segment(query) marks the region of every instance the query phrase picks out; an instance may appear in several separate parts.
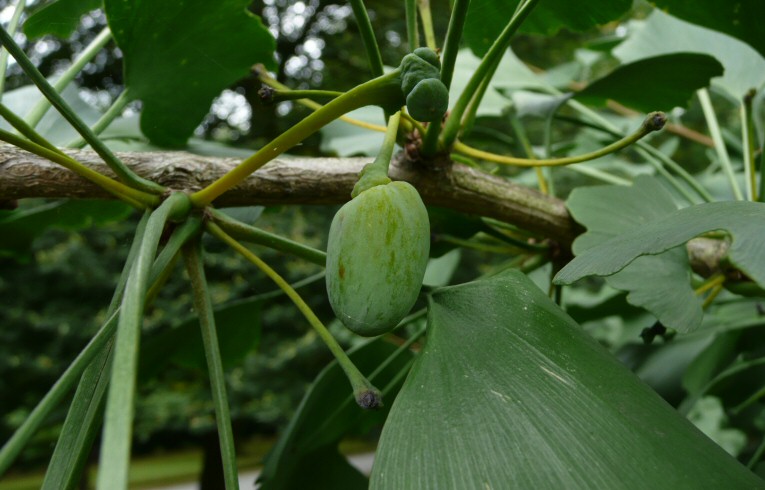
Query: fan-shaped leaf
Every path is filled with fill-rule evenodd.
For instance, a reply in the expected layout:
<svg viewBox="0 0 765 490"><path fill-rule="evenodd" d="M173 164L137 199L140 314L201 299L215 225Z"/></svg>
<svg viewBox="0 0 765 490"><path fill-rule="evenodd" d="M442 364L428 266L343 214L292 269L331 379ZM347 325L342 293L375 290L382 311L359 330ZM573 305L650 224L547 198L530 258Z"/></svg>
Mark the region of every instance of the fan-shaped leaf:
<svg viewBox="0 0 765 490"><path fill-rule="evenodd" d="M555 278L556 284L570 284L579 279L590 275L607 276L616 273L640 256L658 254L678 246L703 233L723 230L729 233L732 241L728 254L729 261L761 286L765 286L765 249L762 238L762 224L765 220L765 204L754 202L715 202L696 205L675 212L659 220L640 227L629 233L623 234L589 249L577 257L560 271Z"/></svg>
<svg viewBox="0 0 765 490"><path fill-rule="evenodd" d="M442 289L431 296L427 345L418 357L390 413L382 434L371 479L371 488L402 490L504 488L539 489L637 489L762 488L764 483L713 443L587 335L523 274L513 271L489 279Z"/></svg>
<svg viewBox="0 0 765 490"><path fill-rule="evenodd" d="M274 38L260 20L246 10L251 2L247 0L221 0L213 2L202 0L157 0L150 2L126 2L122 0L105 0L105 9L113 35L124 55L124 77L126 86L132 97L142 100L141 131L155 143L167 146L182 146L207 113L214 97L231 84L247 75L252 65L261 62L273 67Z"/></svg>

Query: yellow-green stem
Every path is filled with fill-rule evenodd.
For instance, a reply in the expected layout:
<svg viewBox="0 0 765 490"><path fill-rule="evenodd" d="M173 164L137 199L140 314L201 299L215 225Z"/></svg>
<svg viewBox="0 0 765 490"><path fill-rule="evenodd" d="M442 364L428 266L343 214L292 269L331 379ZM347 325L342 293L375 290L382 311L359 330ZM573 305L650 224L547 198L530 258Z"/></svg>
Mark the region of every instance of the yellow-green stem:
<svg viewBox="0 0 765 490"><path fill-rule="evenodd" d="M255 265L273 281L293 302L319 336L325 343L335 357L351 383L357 403L363 408L375 408L381 405L380 392L363 376L327 329L298 293L279 274L253 253L226 233L215 223L207 222L206 227L207 231L224 242L249 261Z"/></svg>
<svg viewBox="0 0 765 490"><path fill-rule="evenodd" d="M366 122L345 116L338 117L338 119L349 124L379 132L386 132L386 127L384 126ZM282 84L275 79L271 77L263 70L259 74L259 80L268 86L283 92L288 92L291 90L287 86ZM303 98L296 101L300 104L313 110L317 110L323 107L323 105L312 100Z"/></svg>
<svg viewBox="0 0 765 490"><path fill-rule="evenodd" d="M398 70L360 85L338 97L311 114L270 142L253 155L242 162L236 167L205 188L191 195L191 201L195 207L205 207L224 192L242 182L252 173L273 159L296 145L328 123L355 109L369 105L404 105L398 79Z"/></svg>
<svg viewBox="0 0 765 490"><path fill-rule="evenodd" d="M716 273L708 279L700 286L694 290L696 296L701 295L707 291L721 285L725 282L725 276L721 273Z"/></svg>
<svg viewBox="0 0 765 490"><path fill-rule="evenodd" d="M135 189L101 174L93 170L56 149L54 150L40 145L3 130L0 130L0 139L17 147L38 155L62 166L72 171L102 188L116 197L140 209L155 207L160 201L160 197Z"/></svg>
<svg viewBox="0 0 765 490"><path fill-rule="evenodd" d="M475 158L479 158L496 163L526 167L547 167L568 165L593 160L622 149L633 144L648 134L661 129L666 121L666 116L660 112L653 112L648 115L639 129L635 132L597 151L575 156L552 159L532 159L511 157L487 152L473 148L459 141L455 141L453 149L457 152Z"/></svg>
<svg viewBox="0 0 765 490"><path fill-rule="evenodd" d="M747 199L751 201L758 201L757 177L755 154L755 137L754 124L752 114L752 102L756 92L753 88L744 96L741 108L741 122L742 138L744 154L744 164Z"/></svg>
<svg viewBox="0 0 765 490"><path fill-rule="evenodd" d="M437 42L435 38L435 34L433 24L430 4L430 0L418 0L418 6L421 22L425 37L426 46L434 50L437 50Z"/></svg>

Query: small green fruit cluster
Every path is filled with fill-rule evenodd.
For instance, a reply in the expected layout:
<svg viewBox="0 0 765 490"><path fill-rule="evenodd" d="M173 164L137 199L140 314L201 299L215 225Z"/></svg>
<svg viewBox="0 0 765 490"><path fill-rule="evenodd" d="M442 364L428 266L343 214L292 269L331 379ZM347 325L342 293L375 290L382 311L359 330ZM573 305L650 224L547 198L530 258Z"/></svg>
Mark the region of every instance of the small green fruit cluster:
<svg viewBox="0 0 765 490"><path fill-rule="evenodd" d="M427 211L416 189L406 182L392 182L374 186L360 193L337 212L331 224L327 249L326 283L330 303L336 315L347 328L362 336L375 336L388 332L398 324L412 308L418 297L429 255L430 241L430 229Z"/></svg>
<svg viewBox="0 0 765 490"><path fill-rule="evenodd" d="M440 79L440 62L437 54L429 48L417 48L414 52L405 56L401 63L401 88L406 98L406 103L409 114L416 120L424 122L431 122L440 121L448 109L449 97L448 90Z"/></svg>

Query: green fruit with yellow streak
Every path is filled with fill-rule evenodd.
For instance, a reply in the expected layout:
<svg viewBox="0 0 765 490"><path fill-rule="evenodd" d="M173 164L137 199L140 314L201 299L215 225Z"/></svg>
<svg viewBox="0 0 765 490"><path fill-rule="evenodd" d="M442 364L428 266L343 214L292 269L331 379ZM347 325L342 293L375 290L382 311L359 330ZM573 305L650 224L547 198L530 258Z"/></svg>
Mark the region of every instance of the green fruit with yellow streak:
<svg viewBox="0 0 765 490"><path fill-rule="evenodd" d="M371 187L360 193L337 212L331 224L327 249L326 283L330 303L336 315L347 328L362 336L375 336L388 332L406 316L416 301L421 287L429 255L430 229L427 211L416 189L408 183L399 181Z"/></svg>

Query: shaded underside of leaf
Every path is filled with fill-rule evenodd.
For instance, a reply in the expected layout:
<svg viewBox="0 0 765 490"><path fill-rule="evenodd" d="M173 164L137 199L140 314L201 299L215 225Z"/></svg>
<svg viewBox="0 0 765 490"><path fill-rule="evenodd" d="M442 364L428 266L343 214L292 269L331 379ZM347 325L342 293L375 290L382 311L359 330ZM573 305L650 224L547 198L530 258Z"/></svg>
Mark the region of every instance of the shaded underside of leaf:
<svg viewBox="0 0 765 490"><path fill-rule="evenodd" d="M698 89L706 87L710 84L710 79L723 75L723 65L712 56L696 53L676 53L645 59L621 66L604 77L593 82L574 96L581 101L590 104L605 104L608 99L612 99L625 105L644 112L661 110L667 111L679 106L685 107L688 101Z"/></svg>
<svg viewBox="0 0 765 490"><path fill-rule="evenodd" d="M23 26L24 32L30 39L34 39L49 34L62 38L68 38L78 26L82 15L101 6L102 0L59 0L48 4L37 10L27 19Z"/></svg>
<svg viewBox="0 0 765 490"><path fill-rule="evenodd" d="M765 3L760 0L708 0L702 4L685 0L652 0L651 3L672 15L693 23L733 36L747 43L765 56L765 37L762 31L762 22L765 17Z"/></svg>
<svg viewBox="0 0 765 490"><path fill-rule="evenodd" d="M105 9L111 30L124 56L125 84L132 97L143 100L141 130L152 142L167 146L182 146L207 112L214 97L231 84L247 75L254 64L263 63L272 68L275 40L259 19L245 10L251 2L247 0L221 0L214 2L203 0L189 0L182 2L166 0L124 2L120 0L105 0Z"/></svg>
<svg viewBox="0 0 765 490"><path fill-rule="evenodd" d="M442 289L432 295L427 340L394 404L382 434L371 479L371 489L460 489L464 488L575 489L611 488L630 489L763 488L763 482L710 441L585 333L520 272L512 271L486 280Z"/></svg>
<svg viewBox="0 0 765 490"><path fill-rule="evenodd" d="M552 35L564 27L576 31L582 31L617 19L626 13L632 6L632 0L593 0L586 2L573 2L566 0L544 0L537 5L521 28L522 32ZM470 5L464 30L464 39L476 55L483 56L511 18L520 0L473 0Z"/></svg>
<svg viewBox="0 0 765 490"><path fill-rule="evenodd" d="M732 241L728 254L729 261L762 287L765 283L765 249L762 238L762 224L765 220L765 204L754 202L715 202L696 205L675 212L663 218L616 237L587 250L563 268L555 277L555 284L570 284L586 276L606 276L616 273L638 257L644 255L655 255L678 246L699 235L713 231L727 231Z"/></svg>
<svg viewBox="0 0 765 490"><path fill-rule="evenodd" d="M725 34L689 23L656 9L645 21L632 21L629 37L612 51L624 63L671 53L686 52L703 53L713 56L724 65L725 73L713 81L714 86L722 87L736 98L742 97L749 89L761 87L765 80L765 58L747 44Z"/></svg>

